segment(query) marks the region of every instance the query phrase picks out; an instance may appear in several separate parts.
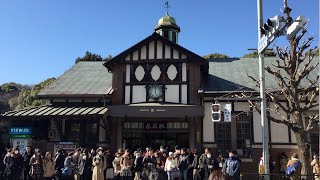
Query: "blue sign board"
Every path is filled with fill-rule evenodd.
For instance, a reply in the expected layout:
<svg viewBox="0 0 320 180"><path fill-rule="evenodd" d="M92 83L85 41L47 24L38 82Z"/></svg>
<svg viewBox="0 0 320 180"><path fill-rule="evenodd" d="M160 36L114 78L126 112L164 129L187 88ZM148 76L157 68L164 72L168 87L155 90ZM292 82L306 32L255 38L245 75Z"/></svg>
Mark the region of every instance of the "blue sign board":
<svg viewBox="0 0 320 180"><path fill-rule="evenodd" d="M31 127L11 127L9 130L9 134L14 135L21 135L32 134L32 130Z"/></svg>

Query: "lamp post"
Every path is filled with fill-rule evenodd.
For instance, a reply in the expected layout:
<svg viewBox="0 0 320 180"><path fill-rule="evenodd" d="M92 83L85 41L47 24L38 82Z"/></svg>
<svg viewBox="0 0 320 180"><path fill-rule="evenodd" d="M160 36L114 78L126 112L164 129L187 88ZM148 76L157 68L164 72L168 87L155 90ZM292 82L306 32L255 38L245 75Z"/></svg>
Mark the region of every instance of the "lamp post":
<svg viewBox="0 0 320 180"><path fill-rule="evenodd" d="M259 76L260 88L261 108L261 115L262 135L263 133L262 142L263 156L263 160L265 171L265 180L270 180L269 172L269 139L268 128L268 124L266 116L266 105L265 84L265 79L264 60L263 53L259 53ZM263 23L262 0L257 0L258 24L258 45L261 38L262 38L262 34L260 30L260 27L262 27Z"/></svg>

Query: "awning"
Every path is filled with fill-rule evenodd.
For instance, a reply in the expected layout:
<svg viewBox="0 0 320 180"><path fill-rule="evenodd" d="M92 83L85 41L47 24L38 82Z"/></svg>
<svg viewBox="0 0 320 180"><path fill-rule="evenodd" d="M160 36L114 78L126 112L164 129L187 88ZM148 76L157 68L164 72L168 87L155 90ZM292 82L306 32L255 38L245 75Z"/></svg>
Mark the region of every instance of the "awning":
<svg viewBox="0 0 320 180"><path fill-rule="evenodd" d="M120 105L114 105L108 106L109 112L108 110L108 115L111 116L126 117L124 116L131 117L187 117L200 117L204 116L204 111L203 106L192 105L178 104L172 104L152 103L138 103L140 104Z"/></svg>
<svg viewBox="0 0 320 180"><path fill-rule="evenodd" d="M31 118L41 117L60 116L91 116L98 115L102 116L106 114L108 110L108 108L104 107L65 107L48 105L46 106L41 106L13 111L9 111L5 113L0 115L1 118L16 118L20 117Z"/></svg>

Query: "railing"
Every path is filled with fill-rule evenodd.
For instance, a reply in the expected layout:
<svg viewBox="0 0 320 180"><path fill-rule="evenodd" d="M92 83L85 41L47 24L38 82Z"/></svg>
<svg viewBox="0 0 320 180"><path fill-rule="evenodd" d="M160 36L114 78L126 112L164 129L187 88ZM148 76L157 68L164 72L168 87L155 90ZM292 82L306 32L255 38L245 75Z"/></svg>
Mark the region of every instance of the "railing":
<svg viewBox="0 0 320 180"><path fill-rule="evenodd" d="M320 177L313 174L304 175L298 174L294 174L289 176L284 174L269 174L270 176L270 180L320 180ZM241 176L241 180L264 180L264 176L268 174L249 173L242 173Z"/></svg>

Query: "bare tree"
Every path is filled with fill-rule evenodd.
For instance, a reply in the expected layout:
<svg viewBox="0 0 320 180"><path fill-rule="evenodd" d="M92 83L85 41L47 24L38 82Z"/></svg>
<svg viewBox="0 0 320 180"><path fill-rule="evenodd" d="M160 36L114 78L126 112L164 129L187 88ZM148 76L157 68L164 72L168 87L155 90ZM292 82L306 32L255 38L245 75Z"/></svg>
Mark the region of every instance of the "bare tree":
<svg viewBox="0 0 320 180"><path fill-rule="evenodd" d="M312 174L310 163L311 158L310 149L310 141L309 139L310 131L317 125L319 114L311 116L304 117L309 110L319 105L318 99L319 91L318 83L319 77L319 73L316 77L309 75L315 71L319 64L315 59L316 48L310 48L313 38L312 36L301 42L301 40L307 31L305 28L297 35L289 40L290 47L282 48L275 45L276 52L279 58L273 66L265 67L265 70L275 78L279 87L277 91L265 91L270 102L272 102L276 105L267 107L267 112L268 119L278 123L282 123L286 125L294 132L297 142L299 158L302 163L301 175ZM293 19L289 15L291 10L287 5L286 0L284 0L284 11L287 20ZM248 101L260 114L260 106L258 102ZM245 92L236 95L237 97L244 98L252 97L252 93L250 94ZM260 85L259 80L250 75L247 76L253 80L258 88ZM277 117L271 116L272 112L277 115ZM303 119L307 120L305 123Z"/></svg>

